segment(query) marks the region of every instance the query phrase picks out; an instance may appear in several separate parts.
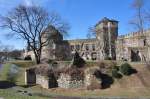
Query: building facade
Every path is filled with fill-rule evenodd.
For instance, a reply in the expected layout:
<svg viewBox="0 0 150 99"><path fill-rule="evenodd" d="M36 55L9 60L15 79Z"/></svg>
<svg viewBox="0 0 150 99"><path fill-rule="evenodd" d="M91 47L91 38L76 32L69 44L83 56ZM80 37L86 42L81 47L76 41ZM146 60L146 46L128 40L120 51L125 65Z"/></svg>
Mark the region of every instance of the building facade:
<svg viewBox="0 0 150 99"><path fill-rule="evenodd" d="M137 32L133 33L130 33L126 35L120 36L118 36L118 21L104 17L104 18L95 25L95 29L96 37L91 39L83 39L67 40L63 40L63 36L55 29L49 29L49 31L45 33L45 35L43 38L43 40L50 36L52 37L52 39L50 43L42 49L42 58L52 59L59 60L69 60L71 59L74 52L77 51L83 59L88 60L103 60L107 59L118 60L137 61L145 61L150 59L149 51L149 44L148 44L150 37L149 35L150 31L144 31L144 33ZM31 52L27 51L26 53L30 53L33 58L33 56L31 53ZM53 30L55 31L50 31Z"/></svg>
<svg viewBox="0 0 150 99"><path fill-rule="evenodd" d="M136 61L149 61L150 59L150 49L148 48L150 48L149 44L150 46L150 30L147 30L142 33L138 32L136 32L131 33L121 36L120 35L117 39L116 46L117 47L116 51L117 55L116 53L117 60L121 60Z"/></svg>

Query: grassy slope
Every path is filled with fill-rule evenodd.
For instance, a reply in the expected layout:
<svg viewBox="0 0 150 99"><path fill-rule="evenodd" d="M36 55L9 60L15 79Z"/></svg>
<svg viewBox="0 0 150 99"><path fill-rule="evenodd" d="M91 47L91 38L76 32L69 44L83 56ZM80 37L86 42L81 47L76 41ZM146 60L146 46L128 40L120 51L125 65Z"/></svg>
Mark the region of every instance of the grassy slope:
<svg viewBox="0 0 150 99"><path fill-rule="evenodd" d="M5 64L1 74L2 74L2 77L0 79L3 78L4 81L6 77L6 75L9 69L11 64L14 64L18 66L19 67L19 71L16 84L19 85L24 85L25 81L25 77L24 79L25 75L25 69L31 67L35 65L35 63L31 61L10 61L12 62L7 62L9 63Z"/></svg>
<svg viewBox="0 0 150 99"><path fill-rule="evenodd" d="M19 85L24 85L24 79L25 69L30 67L34 65L34 63L30 61L16 61L12 62L8 62L6 65L5 63L0 74L0 80L6 80L7 77L6 76L9 71L11 64L17 64L15 65L19 66L19 72L17 77L17 81L16 84Z"/></svg>
<svg viewBox="0 0 150 99"><path fill-rule="evenodd" d="M115 80L115 82L110 86L112 87L102 90L94 90L89 91L80 89L64 89L60 88L45 90L43 90L44 93L48 92L52 94L56 94L68 96L78 96L83 97L88 96L86 97L97 96L117 96L134 97L150 97L150 80L149 82L150 76L150 72L144 64L136 63L130 63L134 66L133 67L137 69L138 73L130 76L123 76L123 78L119 80ZM35 86L36 87L32 87L33 90L40 90L39 87ZM93 62L90 62L88 63L93 64ZM121 64L120 62L119 64Z"/></svg>
<svg viewBox="0 0 150 99"><path fill-rule="evenodd" d="M2 69L0 73L0 80L6 80L7 76L6 76L9 71L10 67L10 64L5 64Z"/></svg>
<svg viewBox="0 0 150 99"><path fill-rule="evenodd" d="M45 94L54 95L72 96L78 96L83 97L88 96L86 97L97 96L120 96L137 97L150 97L150 87L149 83L150 81L146 79L150 79L150 71L142 64L135 64L137 63L133 64L133 67L137 69L138 70L138 74L131 75L130 77L124 77L120 80L115 80L115 82L111 87L111 88L106 89L102 90L98 90L90 91L79 89L63 89L59 88L46 90L47 89L42 89L38 86L36 86L28 88L23 88L24 90L29 89L27 90L32 90L33 92ZM10 89L0 89L0 96L6 97L6 99L37 99L37 97L38 96L23 96L15 92L14 90ZM20 65L20 74L18 78L17 84L19 85L23 85L24 83L24 75L25 67L32 66L32 63L19 62L19 64L27 64L25 65ZM8 69L10 64L6 64L3 73L3 78L5 78L5 75ZM45 97L44 97L40 99L45 99L47 98ZM39 99L41 98L39 96L38 99ZM16 64L18 63L17 61ZM145 84L146 82L146 86Z"/></svg>
<svg viewBox="0 0 150 99"><path fill-rule="evenodd" d="M7 88L9 89L0 89L0 97L3 97L7 99L44 99L38 96L22 96L22 95L17 93L16 91L11 88ZM24 67L28 65L29 66L32 66L28 64L32 64L31 62L28 63L26 63L27 65L20 65L19 68L20 66L19 77L18 75L16 84L19 85L24 85L24 74L25 68ZM11 64L11 63L8 63L4 65L2 70L0 74L0 81L5 81L7 77L6 76L9 71ZM18 64L26 64L24 63L26 62L14 62L12 63Z"/></svg>
<svg viewBox="0 0 150 99"><path fill-rule="evenodd" d="M45 98L37 96L28 96L22 95L18 93L12 89L0 89L0 97L4 97L6 99L47 99L49 98Z"/></svg>
<svg viewBox="0 0 150 99"><path fill-rule="evenodd" d="M123 76L123 78L119 80L115 80L115 82L110 86L112 87L102 90L88 91L84 90L80 90L74 89L68 90L59 88L55 89L49 89L49 92L53 93L62 94L60 95L75 96L119 96L136 97L150 97L150 70L148 70L146 66L144 64L138 63L131 63L132 65L138 72L137 74L134 74L130 76ZM89 64L93 64L92 62ZM119 64L121 64L120 62Z"/></svg>

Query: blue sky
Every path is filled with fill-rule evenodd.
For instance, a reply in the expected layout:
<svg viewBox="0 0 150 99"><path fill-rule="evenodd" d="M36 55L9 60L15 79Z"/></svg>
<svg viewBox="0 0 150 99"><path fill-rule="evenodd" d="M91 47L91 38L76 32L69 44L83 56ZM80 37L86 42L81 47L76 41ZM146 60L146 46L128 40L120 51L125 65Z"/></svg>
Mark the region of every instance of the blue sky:
<svg viewBox="0 0 150 99"><path fill-rule="evenodd" d="M129 20L134 17L135 12L131 7L131 2L132 4L133 0L0 0L0 14L4 15L5 14L12 8L19 4L24 4L28 6L32 5L34 4L39 5L49 10L50 11L55 11L60 14L62 18L70 24L71 28L69 31L69 35L71 35L66 39L71 39L86 38L86 35L89 27L94 25L104 17L106 17L114 19L119 21L119 34L125 34L129 32L133 31L133 27L130 25L129 24ZM7 32L1 29L0 36L0 42L1 40L3 44L14 45L16 49L17 48L21 48L25 46L23 41L21 40L16 39L12 38L8 40L4 35ZM150 4L148 1L146 5Z"/></svg>

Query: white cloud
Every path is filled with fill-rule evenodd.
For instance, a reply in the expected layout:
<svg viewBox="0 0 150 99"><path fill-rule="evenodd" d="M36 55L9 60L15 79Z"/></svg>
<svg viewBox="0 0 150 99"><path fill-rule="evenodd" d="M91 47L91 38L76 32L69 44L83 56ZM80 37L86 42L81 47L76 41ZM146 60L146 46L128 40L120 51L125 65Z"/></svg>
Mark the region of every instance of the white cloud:
<svg viewBox="0 0 150 99"><path fill-rule="evenodd" d="M25 5L28 6L32 6L33 5L32 2L33 4L32 0L24 0Z"/></svg>
<svg viewBox="0 0 150 99"><path fill-rule="evenodd" d="M39 5L43 5L41 6L46 5L47 5L51 3L51 1L54 1L52 0L0 0L0 8L8 8L16 6L14 5L22 4L28 6Z"/></svg>
<svg viewBox="0 0 150 99"><path fill-rule="evenodd" d="M41 6L49 4L52 0L23 0L23 4L25 4L27 6L39 5L43 5Z"/></svg>
<svg viewBox="0 0 150 99"><path fill-rule="evenodd" d="M8 0L0 0L0 10L1 14L8 11L10 9L16 6L16 5L21 3L21 1L19 0L10 0L12 1ZM5 10L4 11L4 9L5 9Z"/></svg>

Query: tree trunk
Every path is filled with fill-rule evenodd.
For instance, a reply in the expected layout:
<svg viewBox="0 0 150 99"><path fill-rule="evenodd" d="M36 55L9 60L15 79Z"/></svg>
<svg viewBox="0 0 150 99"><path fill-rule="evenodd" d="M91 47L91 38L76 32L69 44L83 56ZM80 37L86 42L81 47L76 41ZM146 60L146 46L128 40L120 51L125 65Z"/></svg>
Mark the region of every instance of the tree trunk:
<svg viewBox="0 0 150 99"><path fill-rule="evenodd" d="M41 62L38 56L36 59L36 64L40 64Z"/></svg>
<svg viewBox="0 0 150 99"><path fill-rule="evenodd" d="M34 50L34 52L36 64L40 64L41 62L40 58L41 60L41 53L39 52L36 53Z"/></svg>

